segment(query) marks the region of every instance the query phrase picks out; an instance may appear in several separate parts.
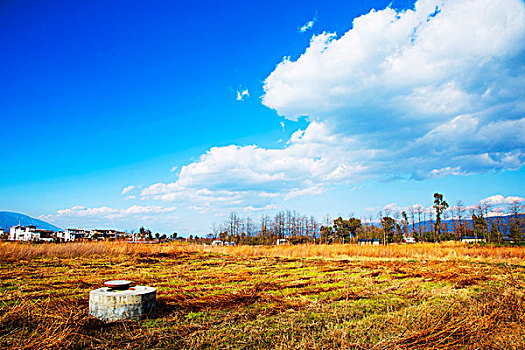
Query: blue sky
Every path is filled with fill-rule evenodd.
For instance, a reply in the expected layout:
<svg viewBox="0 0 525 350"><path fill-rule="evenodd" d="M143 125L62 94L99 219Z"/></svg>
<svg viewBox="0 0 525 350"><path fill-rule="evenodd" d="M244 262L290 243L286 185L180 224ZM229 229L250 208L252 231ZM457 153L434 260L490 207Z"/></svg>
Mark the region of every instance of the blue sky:
<svg viewBox="0 0 525 350"><path fill-rule="evenodd" d="M332 1L214 2L182 3L161 0L150 4L125 1L87 2L47 1L3 1L0 5L0 91L1 135L0 210L26 213L62 227L113 227L128 230L144 225L160 232L208 233L213 222L221 223L230 211L255 218L283 209L294 209L311 216L367 215L395 202L399 208L415 204L430 205L434 191L442 192L451 204L460 199L471 205L491 196L493 204L504 205L510 196L524 197L525 127L525 28L524 5L521 0L425 1Z"/></svg>

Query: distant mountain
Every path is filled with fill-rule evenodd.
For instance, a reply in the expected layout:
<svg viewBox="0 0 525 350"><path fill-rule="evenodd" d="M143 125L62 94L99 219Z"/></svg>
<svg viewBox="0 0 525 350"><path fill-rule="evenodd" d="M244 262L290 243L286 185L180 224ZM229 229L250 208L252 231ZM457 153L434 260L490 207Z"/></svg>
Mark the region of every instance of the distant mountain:
<svg viewBox="0 0 525 350"><path fill-rule="evenodd" d="M502 228L505 234L508 230L508 226L509 222L515 217L509 214L507 215L493 216L485 217L486 222L490 227L490 225L499 223L501 230ZM429 230L435 223L435 219L433 220L421 221L421 225L423 229ZM454 225L453 219L442 220L442 224L451 231ZM462 220L465 225L470 228L472 227L472 220L467 214ZM518 218L522 220L525 218L525 214L518 214ZM416 230L419 228L417 221L415 224Z"/></svg>
<svg viewBox="0 0 525 350"><path fill-rule="evenodd" d="M499 224L499 229L504 233L502 234L507 235L509 230L508 229L509 222L513 219L513 215L502 215L496 216L485 217L486 222L489 226L493 224ZM423 231L429 231L433 230L433 226L435 223L435 215L433 212L433 220L429 220L421 221L420 224ZM453 232L454 223L452 219L445 219L447 220L442 220L443 230L447 230L449 232ZM472 220L468 214L463 217L462 221L465 226L470 229L472 228ZM419 229L418 219L416 215L414 227L417 232ZM519 220L525 220L525 214L518 214ZM381 227L381 223L375 222L371 224L375 227ZM409 217L409 230L413 229L412 228L411 220ZM398 220L397 223L401 223Z"/></svg>
<svg viewBox="0 0 525 350"><path fill-rule="evenodd" d="M0 211L0 227L9 232L10 227L18 225L20 223L21 226L27 226L31 225L35 226L40 229L58 231L62 228L50 224L44 221L37 219L31 217L23 214L11 212L4 212Z"/></svg>

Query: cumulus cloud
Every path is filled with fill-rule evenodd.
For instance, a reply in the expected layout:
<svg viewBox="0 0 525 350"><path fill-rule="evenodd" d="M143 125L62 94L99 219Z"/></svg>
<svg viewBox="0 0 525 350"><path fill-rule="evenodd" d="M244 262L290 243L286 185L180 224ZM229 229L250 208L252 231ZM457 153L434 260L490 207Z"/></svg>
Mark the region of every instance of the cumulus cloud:
<svg viewBox="0 0 525 350"><path fill-rule="evenodd" d="M201 156L199 160L182 167L176 181L171 183L157 183L146 188L140 193L144 198L168 201L192 201L204 205L239 207L264 207L271 204L272 200L278 198L286 200L303 195L313 195L321 193L331 184L364 178L368 170L364 163L373 156L374 150L364 150L350 138L332 132L322 123L313 122L304 130L299 130L292 134L285 147L281 149L266 149L254 145L246 146L238 146L214 147Z"/></svg>
<svg viewBox="0 0 525 350"><path fill-rule="evenodd" d="M280 149L263 148L256 145L213 147L193 162L181 167L173 182L152 184L141 191L141 199L188 203L202 212L230 208L251 211L272 207L276 202L320 194L333 184L358 183L366 179L422 179L455 175L465 175L503 169L520 169L525 161L525 59L525 9L521 0L419 0L413 9L400 11L390 8L371 12L354 20L350 29L340 37L331 32L313 36L309 46L296 61L286 57L265 80L262 102L287 119L294 120L306 115L310 123L306 129L295 132ZM237 91L238 101L250 96L247 89Z"/></svg>
<svg viewBox="0 0 525 350"><path fill-rule="evenodd" d="M126 194L130 192L135 189L135 186L131 185L131 186L124 187L121 192L121 194Z"/></svg>
<svg viewBox="0 0 525 350"><path fill-rule="evenodd" d="M236 91L237 95L236 101L242 101L247 98L249 97L249 93L248 89L245 89L240 91L238 90Z"/></svg>
<svg viewBox="0 0 525 350"><path fill-rule="evenodd" d="M484 204L493 205L511 204L516 203L520 203L524 201L525 201L525 198L524 198L517 196L512 196L504 197L503 195L499 194L497 195L491 196L481 200L480 203Z"/></svg>
<svg viewBox="0 0 525 350"><path fill-rule="evenodd" d="M313 19L307 22L301 27L300 26L299 31L303 33L312 28L316 21L317 20L315 16Z"/></svg>
<svg viewBox="0 0 525 350"><path fill-rule="evenodd" d="M413 9L400 11L390 8L371 12L354 20L351 29L339 37L334 33L323 33L312 37L309 48L296 60L285 58L265 80L263 103L288 119L295 120L302 116L326 125L342 134L353 137L360 145L376 150L374 160L376 174L386 176L400 176L420 179L450 175L463 175L503 169L517 169L523 166L525 159L525 16L524 3L519 0L419 0Z"/></svg>

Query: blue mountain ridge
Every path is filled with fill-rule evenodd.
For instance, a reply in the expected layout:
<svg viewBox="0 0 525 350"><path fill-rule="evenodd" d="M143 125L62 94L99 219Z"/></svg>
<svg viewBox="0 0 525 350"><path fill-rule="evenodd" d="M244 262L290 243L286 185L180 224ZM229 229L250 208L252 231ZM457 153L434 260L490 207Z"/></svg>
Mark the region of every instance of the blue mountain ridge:
<svg viewBox="0 0 525 350"><path fill-rule="evenodd" d="M21 226L27 226L31 225L35 226L39 229L51 230L56 232L63 229L58 227L41 220L33 218L29 216L23 214L11 212L0 211L0 228L1 228L8 232L10 227L18 225L20 223Z"/></svg>
<svg viewBox="0 0 525 350"><path fill-rule="evenodd" d="M500 228L504 234L508 234L508 225L511 219L513 219L513 215L502 215L498 216L485 217L486 222L489 226L499 221ZM432 220L421 221L420 225L421 225L423 231L431 230L431 226L435 224L435 218ZM454 224L452 219L442 220L443 229L451 232ZM467 228L472 228L472 219L467 215L461 220ZM416 231L420 230L417 220L414 225ZM525 214L518 214L518 217L523 220L525 218ZM376 227L381 227L381 223L376 222L372 225ZM412 226L410 219L409 218L409 230ZM398 220L397 223L401 223Z"/></svg>

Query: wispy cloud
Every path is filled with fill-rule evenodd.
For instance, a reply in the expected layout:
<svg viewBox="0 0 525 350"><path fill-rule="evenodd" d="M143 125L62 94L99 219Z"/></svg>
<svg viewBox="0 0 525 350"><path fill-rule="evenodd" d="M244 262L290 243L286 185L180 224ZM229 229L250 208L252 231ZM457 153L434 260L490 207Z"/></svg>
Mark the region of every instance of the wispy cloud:
<svg viewBox="0 0 525 350"><path fill-rule="evenodd" d="M131 185L130 186L124 187L121 192L121 194L126 194L134 190L135 188L135 186Z"/></svg>
<svg viewBox="0 0 525 350"><path fill-rule="evenodd" d="M116 218L122 218L145 214L151 214L170 213L176 210L176 207L144 206L135 205L130 207L121 209L108 207L106 206L89 208L84 206L76 206L66 209L59 210L51 216L55 218L60 217L88 217L107 218L111 219Z"/></svg>
<svg viewBox="0 0 525 350"><path fill-rule="evenodd" d="M315 23L317 20L317 18L315 16L313 19L307 22L301 27L300 26L299 31L303 33L312 28Z"/></svg>
<svg viewBox="0 0 525 350"><path fill-rule="evenodd" d="M238 101L242 101L250 97L248 89L245 89L240 91L238 90L236 91L237 95L236 100Z"/></svg>
<svg viewBox="0 0 525 350"><path fill-rule="evenodd" d="M151 228L158 227L170 228L165 232L169 232L173 227L180 224L182 220L176 214L176 208L172 206L167 207L155 205L144 206L136 205L125 208L118 208L106 206L94 207L78 206L74 206L70 208L59 210L51 214L40 216L41 219L50 221L62 228L74 227L93 228L111 228L123 230L128 229L136 230L139 226L147 225Z"/></svg>

